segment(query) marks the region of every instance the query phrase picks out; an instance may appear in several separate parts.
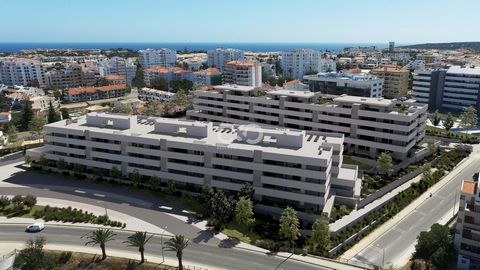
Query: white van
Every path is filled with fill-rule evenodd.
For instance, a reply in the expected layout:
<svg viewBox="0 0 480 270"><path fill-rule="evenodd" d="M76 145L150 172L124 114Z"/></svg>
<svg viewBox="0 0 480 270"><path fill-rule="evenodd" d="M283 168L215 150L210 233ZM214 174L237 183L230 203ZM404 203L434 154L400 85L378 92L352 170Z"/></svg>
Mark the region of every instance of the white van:
<svg viewBox="0 0 480 270"><path fill-rule="evenodd" d="M26 231L29 232L37 232L42 231L45 227L46 226L42 223L36 223L32 224L26 227Z"/></svg>

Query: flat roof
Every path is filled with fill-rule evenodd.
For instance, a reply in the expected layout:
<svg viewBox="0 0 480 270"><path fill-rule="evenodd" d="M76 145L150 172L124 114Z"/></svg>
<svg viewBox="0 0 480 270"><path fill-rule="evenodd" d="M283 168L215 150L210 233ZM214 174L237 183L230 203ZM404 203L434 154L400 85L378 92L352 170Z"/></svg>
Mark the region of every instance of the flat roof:
<svg viewBox="0 0 480 270"><path fill-rule="evenodd" d="M268 95L274 95L287 96L303 98L310 98L315 96L316 95L315 93L310 91L295 90L279 89L281 90L276 90L267 92Z"/></svg>
<svg viewBox="0 0 480 270"><path fill-rule="evenodd" d="M224 84L222 85L214 86L214 89L219 90L229 90L246 92L252 91L256 88L252 86L245 86L233 84Z"/></svg>
<svg viewBox="0 0 480 270"><path fill-rule="evenodd" d="M456 66L452 66L447 70L447 74L450 73L460 74L469 75L475 75L480 76L480 67L466 67Z"/></svg>
<svg viewBox="0 0 480 270"><path fill-rule="evenodd" d="M330 144L343 144L343 137L332 137L322 134L308 134L304 131L291 130L283 128L259 128L252 131L262 130L264 133L264 140L257 144L251 144L237 140L237 133L242 132L246 128L250 130L248 126L236 125L211 125L206 137L190 136L181 133L177 134L160 133L156 132L154 122L158 123L173 124L177 123L184 126L194 126L201 127L207 125L207 122L159 118L137 119L137 123L132 126L128 129L121 130L113 128L88 125L86 119L85 115L68 123L64 120L45 125L49 127L96 132L116 136L120 135L157 140L164 139L168 141L184 143L197 144L249 151L258 150L268 153L309 158L329 159L333 153L333 149ZM290 135L296 137L301 135L302 143L301 147L294 147L279 145L274 141L275 137L281 134ZM99 113L95 115L106 117L120 119L126 119L130 116L115 114Z"/></svg>
<svg viewBox="0 0 480 270"><path fill-rule="evenodd" d="M381 98L357 97L359 96L350 96L344 95L346 96L340 96L332 99L336 102L355 103L370 105L379 106L389 106L391 105L393 101L389 99Z"/></svg>

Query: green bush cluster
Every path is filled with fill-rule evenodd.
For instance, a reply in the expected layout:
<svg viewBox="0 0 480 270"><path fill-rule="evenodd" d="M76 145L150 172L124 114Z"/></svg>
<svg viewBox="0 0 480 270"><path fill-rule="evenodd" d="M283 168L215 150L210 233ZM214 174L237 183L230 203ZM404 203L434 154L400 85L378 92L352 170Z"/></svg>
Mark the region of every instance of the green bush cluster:
<svg viewBox="0 0 480 270"><path fill-rule="evenodd" d="M114 227L125 227L125 224L120 222L116 221L109 220L107 216L97 216L90 212L75 208L69 207L66 208L52 207L48 205L46 207L40 210L36 210L33 215L37 219L42 219L46 221L56 221L76 223L87 223L108 225Z"/></svg>
<svg viewBox="0 0 480 270"><path fill-rule="evenodd" d="M480 139L478 136L470 134L466 134L457 132L451 132L444 130L435 129L431 129L427 128L426 131L426 135L429 136L433 136L450 139L455 139L459 140L463 143L473 144L477 144L480 143Z"/></svg>

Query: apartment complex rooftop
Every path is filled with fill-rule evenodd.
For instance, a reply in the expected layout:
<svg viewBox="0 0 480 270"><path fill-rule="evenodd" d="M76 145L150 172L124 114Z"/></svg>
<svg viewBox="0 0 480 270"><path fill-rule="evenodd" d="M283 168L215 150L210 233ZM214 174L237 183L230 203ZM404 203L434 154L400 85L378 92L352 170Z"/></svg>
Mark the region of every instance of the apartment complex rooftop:
<svg viewBox="0 0 480 270"><path fill-rule="evenodd" d="M332 144L342 144L344 139L343 135L327 134L320 133L316 134L282 128L269 128L247 125L220 124L216 125L210 122L206 122L160 118L143 118L134 116L106 113L91 113L74 120L64 120L50 124L45 127L65 128L106 134L132 136L140 143L146 143L150 140L157 140L164 139L171 141L204 145L212 147L221 147L251 151L258 150L269 153L303 157L322 158L332 154Z"/></svg>
<svg viewBox="0 0 480 270"><path fill-rule="evenodd" d="M94 87L88 87L72 88L68 90L68 93L71 95L75 95L83 93L94 93L97 91L110 91L120 89L126 89L128 85L124 84L115 84L117 85L113 85Z"/></svg>
<svg viewBox="0 0 480 270"><path fill-rule="evenodd" d="M345 73L330 72L326 73L319 73L315 75L307 75L303 77L306 79L313 79L317 78L322 79L334 79L343 80L360 81L364 81L377 80L378 78L374 76L369 76L365 74L357 74Z"/></svg>
<svg viewBox="0 0 480 270"><path fill-rule="evenodd" d="M400 67L392 65L386 65L382 67L381 67L371 70L371 73L381 73L385 72L392 73L407 73L409 72L407 69Z"/></svg>
<svg viewBox="0 0 480 270"><path fill-rule="evenodd" d="M465 75L469 75L480 76L480 67L467 67L455 66L451 66L447 71L447 73L461 74Z"/></svg>
<svg viewBox="0 0 480 270"><path fill-rule="evenodd" d="M213 86L214 90L227 90L236 91L247 92L255 90L255 87L251 86L245 86L233 84L222 84L224 85Z"/></svg>
<svg viewBox="0 0 480 270"><path fill-rule="evenodd" d="M241 60L237 60L235 61L231 61L226 64L228 65L239 66L248 67L252 67L256 65L257 63L255 61Z"/></svg>
<svg viewBox="0 0 480 270"><path fill-rule="evenodd" d="M309 91L289 90L285 89L282 89L278 90L270 91L266 94L274 96L285 96L301 98L311 98L320 95L320 93L317 93Z"/></svg>

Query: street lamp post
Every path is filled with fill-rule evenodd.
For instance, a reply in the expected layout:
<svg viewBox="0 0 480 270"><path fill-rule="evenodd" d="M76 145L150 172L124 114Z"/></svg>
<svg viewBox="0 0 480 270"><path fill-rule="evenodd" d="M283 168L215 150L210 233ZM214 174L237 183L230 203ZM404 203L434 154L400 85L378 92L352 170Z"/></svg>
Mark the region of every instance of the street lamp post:
<svg viewBox="0 0 480 270"><path fill-rule="evenodd" d="M169 226L165 226L162 231L161 236L161 242L162 258L162 263L165 262L164 256L164 252L163 239L163 235L165 231L168 227Z"/></svg>

